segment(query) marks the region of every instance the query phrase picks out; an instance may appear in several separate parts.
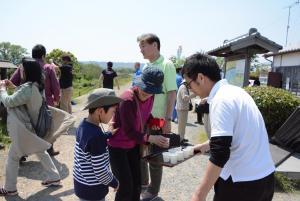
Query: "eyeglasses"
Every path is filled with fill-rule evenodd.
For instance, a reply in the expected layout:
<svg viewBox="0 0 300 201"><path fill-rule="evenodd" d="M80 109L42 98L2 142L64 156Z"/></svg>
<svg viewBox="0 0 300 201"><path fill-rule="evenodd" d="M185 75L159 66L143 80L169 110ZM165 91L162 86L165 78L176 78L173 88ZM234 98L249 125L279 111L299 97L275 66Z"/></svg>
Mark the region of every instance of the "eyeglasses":
<svg viewBox="0 0 300 201"><path fill-rule="evenodd" d="M184 85L189 89L191 89L191 85L190 87L191 83L195 80L192 80L188 82L184 82Z"/></svg>

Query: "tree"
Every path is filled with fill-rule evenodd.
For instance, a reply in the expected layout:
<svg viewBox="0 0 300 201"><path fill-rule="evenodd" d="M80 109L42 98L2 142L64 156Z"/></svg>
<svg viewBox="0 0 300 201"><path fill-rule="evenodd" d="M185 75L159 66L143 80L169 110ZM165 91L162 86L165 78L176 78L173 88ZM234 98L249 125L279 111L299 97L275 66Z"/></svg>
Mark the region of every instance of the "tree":
<svg viewBox="0 0 300 201"><path fill-rule="evenodd" d="M46 55L46 60L48 63L50 59L54 59L52 60L59 65L63 64L62 63L61 58L62 55L67 54L70 56L73 64L73 70L74 76L75 78L79 78L81 77L80 72L80 66L78 61L76 57L70 52L66 52L62 50L58 49L53 49L51 52Z"/></svg>
<svg viewBox="0 0 300 201"><path fill-rule="evenodd" d="M262 65L260 61L259 60L258 56L255 54L250 58L250 71L254 72L258 68Z"/></svg>
<svg viewBox="0 0 300 201"><path fill-rule="evenodd" d="M183 57L177 58L177 57L173 55L174 56L172 56L169 58L172 62L174 64L175 68L182 67L185 61L185 57Z"/></svg>
<svg viewBox="0 0 300 201"><path fill-rule="evenodd" d="M21 59L27 54L28 54L26 49L18 45L11 44L10 42L4 42L0 43L0 59L5 60L7 60L15 64L16 65L20 63L21 63Z"/></svg>
<svg viewBox="0 0 300 201"><path fill-rule="evenodd" d="M225 66L225 61L224 57L215 57L215 59L221 70L222 68L223 70L224 64Z"/></svg>

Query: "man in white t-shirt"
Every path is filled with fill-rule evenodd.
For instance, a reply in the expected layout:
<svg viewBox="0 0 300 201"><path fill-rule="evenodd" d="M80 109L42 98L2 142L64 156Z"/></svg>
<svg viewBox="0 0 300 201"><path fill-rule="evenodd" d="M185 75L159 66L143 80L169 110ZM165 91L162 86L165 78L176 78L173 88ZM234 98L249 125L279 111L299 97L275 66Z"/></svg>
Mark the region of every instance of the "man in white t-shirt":
<svg viewBox="0 0 300 201"><path fill-rule="evenodd" d="M221 80L220 71L219 66L213 58L201 53L197 53L186 59L182 73L186 81L186 86L202 98L208 97L211 127L211 137L208 142L195 146L195 150L203 152L210 149L211 155L203 177L192 197L192 201L204 201L208 193L213 186L215 191L214 201L271 201L274 193L274 174L275 168L270 153L267 133L263 118L254 101L249 94L241 88L228 84L226 80Z"/></svg>

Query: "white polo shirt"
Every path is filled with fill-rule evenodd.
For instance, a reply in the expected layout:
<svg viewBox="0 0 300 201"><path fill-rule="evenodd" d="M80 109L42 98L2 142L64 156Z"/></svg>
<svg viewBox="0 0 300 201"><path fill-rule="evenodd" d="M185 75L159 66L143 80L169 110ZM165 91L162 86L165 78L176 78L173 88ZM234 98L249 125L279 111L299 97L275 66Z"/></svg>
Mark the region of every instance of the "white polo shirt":
<svg viewBox="0 0 300 201"><path fill-rule="evenodd" d="M263 118L252 97L244 90L242 88L231 85L224 79L217 82L213 87L209 95L208 100L210 107L211 137L226 136L232 136L232 141L230 149L230 157L221 172L220 177L227 180L231 175L233 182L246 181L251 181L261 179L275 171L274 163L272 160L269 148L268 136Z"/></svg>

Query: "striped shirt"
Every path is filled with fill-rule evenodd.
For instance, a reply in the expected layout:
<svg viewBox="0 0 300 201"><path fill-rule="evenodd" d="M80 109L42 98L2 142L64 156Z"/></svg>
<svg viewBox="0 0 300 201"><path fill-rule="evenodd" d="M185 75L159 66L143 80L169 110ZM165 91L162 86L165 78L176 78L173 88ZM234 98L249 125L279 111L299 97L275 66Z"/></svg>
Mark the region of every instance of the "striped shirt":
<svg viewBox="0 0 300 201"><path fill-rule="evenodd" d="M104 198L108 192L108 186L115 188L118 186L118 182L112 173L110 168L109 159L109 155L107 145L107 139L111 137L111 133L104 133L99 126L93 124L84 119L79 126L76 133L76 143L74 153L74 166L73 170L74 184L74 188L75 194L79 197L83 199L90 200L100 200Z"/></svg>

